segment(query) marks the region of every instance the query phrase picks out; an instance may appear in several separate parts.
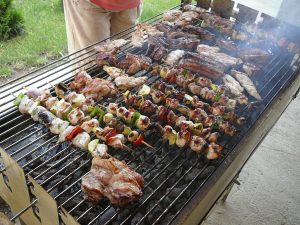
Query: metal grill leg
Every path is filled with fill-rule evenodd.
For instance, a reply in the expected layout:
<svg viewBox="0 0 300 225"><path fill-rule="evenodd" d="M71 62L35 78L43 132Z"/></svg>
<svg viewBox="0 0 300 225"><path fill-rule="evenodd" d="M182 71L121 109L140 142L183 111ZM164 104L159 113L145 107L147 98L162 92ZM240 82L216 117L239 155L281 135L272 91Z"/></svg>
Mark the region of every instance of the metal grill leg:
<svg viewBox="0 0 300 225"><path fill-rule="evenodd" d="M239 172L232 181L229 185L225 190L220 200L223 203L225 203L234 185L235 184L240 185L240 181L239 183L238 179L240 172Z"/></svg>

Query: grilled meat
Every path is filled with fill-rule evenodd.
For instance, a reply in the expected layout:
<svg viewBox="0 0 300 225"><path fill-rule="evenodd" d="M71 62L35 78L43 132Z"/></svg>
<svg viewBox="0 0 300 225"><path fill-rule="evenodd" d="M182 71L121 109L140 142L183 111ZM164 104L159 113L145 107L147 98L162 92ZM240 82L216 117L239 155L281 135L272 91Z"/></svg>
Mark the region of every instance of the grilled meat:
<svg viewBox="0 0 300 225"><path fill-rule="evenodd" d="M229 52L235 53L237 50L237 46L234 41L233 41L218 39L216 42L217 45L221 48L228 51Z"/></svg>
<svg viewBox="0 0 300 225"><path fill-rule="evenodd" d="M108 198L113 205L123 206L133 201L141 195L142 193L141 189L144 187L144 180L142 176L133 170L124 162L119 161L115 158L111 157L107 159L103 159L97 156L93 158L90 172L82 178L82 189L85 194L86 198L90 201L94 203L98 203L104 197Z"/></svg>
<svg viewBox="0 0 300 225"><path fill-rule="evenodd" d="M215 35L208 31L200 27L195 26L191 25L188 25L182 28L183 31L191 34L195 34L199 36L200 38L201 39L206 40L212 42L215 40Z"/></svg>
<svg viewBox="0 0 300 225"><path fill-rule="evenodd" d="M170 50L171 49L187 49L192 50L196 48L200 42L201 41L193 39L185 38L179 38L175 39L169 39L168 41Z"/></svg>
<svg viewBox="0 0 300 225"><path fill-rule="evenodd" d="M118 49L116 48L111 51L99 52L96 57L95 62L99 67L101 67L105 65L116 65L117 63L117 57Z"/></svg>
<svg viewBox="0 0 300 225"><path fill-rule="evenodd" d="M258 64L262 64L266 63L269 59L270 58L270 54L267 52L263 50L256 48L246 48L248 49L244 49L240 50L238 54L241 59L245 62L247 63Z"/></svg>
<svg viewBox="0 0 300 225"><path fill-rule="evenodd" d="M211 46L204 44L199 44L197 47L197 52L201 53L202 52L212 53L216 53L220 51L220 48L216 46Z"/></svg>
<svg viewBox="0 0 300 225"><path fill-rule="evenodd" d="M113 78L116 78L120 76L128 76L124 71L118 68L114 67L112 67L105 65L104 67L103 65L103 70L109 75Z"/></svg>
<svg viewBox="0 0 300 225"><path fill-rule="evenodd" d="M231 93L235 96L239 96L243 95L244 88L240 85L238 81L237 81L231 76L227 74L225 76L224 74L223 80L224 84L229 88Z"/></svg>
<svg viewBox="0 0 300 225"><path fill-rule="evenodd" d="M144 33L141 26L137 25L136 30L136 31L132 33L131 42L131 44L135 47L141 48L145 42L144 39Z"/></svg>
<svg viewBox="0 0 300 225"><path fill-rule="evenodd" d="M232 70L232 74L246 90L249 94L258 100L262 100L261 96L259 94L257 91L255 86L251 80L247 75L248 74L243 73L238 71Z"/></svg>
<svg viewBox="0 0 300 225"><path fill-rule="evenodd" d="M217 79L223 76L224 75L224 71L220 70L221 69L216 68L211 64L204 62L200 62L195 60L189 59L182 59L179 64L181 68L187 69L196 73L203 75L212 79Z"/></svg>
<svg viewBox="0 0 300 225"><path fill-rule="evenodd" d="M110 52L115 51L115 50L120 48L128 43L130 41L123 39L118 39L111 41L112 40L106 41L95 47L95 51L100 52L98 53L106 52Z"/></svg>
<svg viewBox="0 0 300 225"><path fill-rule="evenodd" d="M147 78L146 76L138 77L118 76L120 77L115 78L115 80L114 81L117 87L123 90L127 90L135 87L140 86L146 82Z"/></svg>
<svg viewBox="0 0 300 225"><path fill-rule="evenodd" d="M182 14L182 11L174 9L175 10L170 10L166 11L163 15L163 20L166 21L173 22L179 18Z"/></svg>
<svg viewBox="0 0 300 225"><path fill-rule="evenodd" d="M250 77L254 74L260 69L259 66L253 65L255 64L246 63L244 64L243 65L243 69L248 76Z"/></svg>
<svg viewBox="0 0 300 225"><path fill-rule="evenodd" d="M172 66L177 64L178 62L183 56L185 52L182 50L175 50L171 52L170 52L167 57L165 61L166 64Z"/></svg>
<svg viewBox="0 0 300 225"><path fill-rule="evenodd" d="M96 101L101 99L106 96L112 96L116 94L117 90L113 83L107 80L99 78L96 78L91 81L92 82L87 83L85 87L81 90L77 90L82 93L85 97L90 98Z"/></svg>
<svg viewBox="0 0 300 225"><path fill-rule="evenodd" d="M82 71L78 73L74 76L74 81L71 82L69 87L73 90L77 91L75 92L80 92L85 86L93 80L91 76L86 72L84 71Z"/></svg>
<svg viewBox="0 0 300 225"><path fill-rule="evenodd" d="M136 55L129 53L127 53L126 57L118 64L120 68L122 68L126 70L126 73L130 75L138 72L141 70L148 70L151 66L152 60L146 56L142 55Z"/></svg>
<svg viewBox="0 0 300 225"><path fill-rule="evenodd" d="M199 7L197 7L194 5L187 4L183 6L183 10L186 11L194 11L198 13L201 13L206 11L207 10Z"/></svg>

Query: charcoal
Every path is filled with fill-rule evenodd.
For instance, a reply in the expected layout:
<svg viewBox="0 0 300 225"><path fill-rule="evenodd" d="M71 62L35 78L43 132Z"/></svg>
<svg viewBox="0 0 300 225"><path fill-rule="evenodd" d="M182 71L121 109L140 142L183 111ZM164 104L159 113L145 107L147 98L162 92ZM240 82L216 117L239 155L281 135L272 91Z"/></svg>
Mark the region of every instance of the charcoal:
<svg viewBox="0 0 300 225"><path fill-rule="evenodd" d="M169 192L169 197L174 198L175 198L179 195L182 190L183 189L178 187L173 189L172 189L170 193ZM167 189L168 191L170 190L168 189Z"/></svg>
<svg viewBox="0 0 300 225"><path fill-rule="evenodd" d="M185 180L188 182L192 180L197 176L200 171L200 169L195 169L191 171L185 176Z"/></svg>
<svg viewBox="0 0 300 225"><path fill-rule="evenodd" d="M136 224L137 223L143 218L144 214L140 212L138 213L137 213L131 221L131 224Z"/></svg>

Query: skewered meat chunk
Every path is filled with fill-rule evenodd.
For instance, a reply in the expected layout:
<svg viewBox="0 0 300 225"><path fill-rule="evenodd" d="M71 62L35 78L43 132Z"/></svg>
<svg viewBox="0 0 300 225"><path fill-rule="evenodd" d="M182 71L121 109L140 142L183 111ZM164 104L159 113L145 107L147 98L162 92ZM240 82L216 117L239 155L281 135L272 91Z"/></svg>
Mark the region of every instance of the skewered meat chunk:
<svg viewBox="0 0 300 225"><path fill-rule="evenodd" d="M109 155L107 154L108 148L106 144L97 144L96 148L91 152L92 156L92 157L96 157L105 158Z"/></svg>
<svg viewBox="0 0 300 225"><path fill-rule="evenodd" d="M240 96L243 95L244 88L240 85L238 81L237 81L231 76L227 74L225 76L224 74L223 80L224 84L229 88L231 93L236 96Z"/></svg>
<svg viewBox="0 0 300 225"><path fill-rule="evenodd" d="M112 157L105 159L96 156L93 158L90 172L82 178L82 189L85 194L86 198L90 201L94 203L98 203L104 197L108 198L113 205L123 206L131 202L140 196L142 193L141 189L144 187L144 180L142 176L133 170L124 162L118 160Z"/></svg>
<svg viewBox="0 0 300 225"><path fill-rule="evenodd" d="M133 33L131 39L131 43L134 47L141 48L144 44L145 43L144 38L144 33L141 27L142 26L137 25L136 31L134 32Z"/></svg>
<svg viewBox="0 0 300 225"><path fill-rule="evenodd" d="M51 132L51 133L56 134L60 134L65 131L68 126L69 126L69 122L61 120L61 119L57 117L58 118L55 118L49 126L49 128Z"/></svg>
<svg viewBox="0 0 300 225"><path fill-rule="evenodd" d="M221 152L223 148L222 146L217 144L213 142L209 144L208 149L207 156L206 154L207 159L211 160L214 159L218 158L221 154Z"/></svg>
<svg viewBox="0 0 300 225"><path fill-rule="evenodd" d="M91 133L94 127L98 127L99 125L99 123L97 119L90 119L86 121L85 121L81 124L81 128L87 132L87 133Z"/></svg>
<svg viewBox="0 0 300 225"><path fill-rule="evenodd" d="M269 59L270 58L270 54L267 52L261 49L255 48L247 48L240 50L238 54L239 56L244 62L256 64L262 64L266 63Z"/></svg>
<svg viewBox="0 0 300 225"><path fill-rule="evenodd" d="M195 26L191 25L188 25L182 28L183 31L191 34L195 34L199 36L201 40L202 39L207 40L213 42L215 39L215 35L212 33L200 27Z"/></svg>
<svg viewBox="0 0 300 225"><path fill-rule="evenodd" d="M198 136L192 136L192 137L191 141L190 146L192 150L199 154L200 153L203 151L207 144L205 140L202 138Z"/></svg>
<svg viewBox="0 0 300 225"><path fill-rule="evenodd" d="M113 147L114 148L119 149L117 148L122 149L123 147L125 142L125 138L123 134L118 134L114 136L107 139L107 143L108 145Z"/></svg>
<svg viewBox="0 0 300 225"><path fill-rule="evenodd" d="M74 130L75 126L68 126L61 134L60 132L58 143L61 143L67 141L67 136Z"/></svg>
<svg viewBox="0 0 300 225"><path fill-rule="evenodd" d="M116 67L112 67L105 65L104 67L103 65L103 70L109 75L113 78L114 78L121 76L125 76L123 75L127 76L127 74L122 70Z"/></svg>
<svg viewBox="0 0 300 225"><path fill-rule="evenodd" d="M83 112L78 108L77 108L73 110L68 114L67 118L68 116L68 119L72 125L75 125L79 123L79 121L81 121L84 117L85 116Z"/></svg>
<svg viewBox="0 0 300 225"><path fill-rule="evenodd" d="M72 140L72 144L79 148L80 149L86 150L88 149L88 145L91 140L90 135L88 133L84 132L77 134Z"/></svg>
<svg viewBox="0 0 300 225"><path fill-rule="evenodd" d="M260 101L262 99L258 92L257 91L255 86L251 80L247 75L243 73L238 71L232 70L232 74L246 90L249 94L255 98Z"/></svg>

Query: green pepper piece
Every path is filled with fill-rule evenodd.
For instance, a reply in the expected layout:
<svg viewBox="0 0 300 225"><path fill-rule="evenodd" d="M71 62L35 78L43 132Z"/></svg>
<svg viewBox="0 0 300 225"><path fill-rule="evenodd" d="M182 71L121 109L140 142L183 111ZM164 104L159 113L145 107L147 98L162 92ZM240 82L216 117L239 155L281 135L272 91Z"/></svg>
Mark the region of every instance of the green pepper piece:
<svg viewBox="0 0 300 225"><path fill-rule="evenodd" d="M20 93L19 94L14 101L14 104L17 106L19 106L22 100L25 96L25 94L23 94L22 92Z"/></svg>
<svg viewBox="0 0 300 225"><path fill-rule="evenodd" d="M101 125L103 122L104 115L107 114L101 109L100 108L98 115L98 120Z"/></svg>
<svg viewBox="0 0 300 225"><path fill-rule="evenodd" d="M88 145L88 151L91 155L92 153L96 148L99 142L99 139L94 139L96 140L92 140Z"/></svg>
<svg viewBox="0 0 300 225"><path fill-rule="evenodd" d="M131 126L134 126L137 120L140 118L141 114L138 112L134 112L131 120L130 123Z"/></svg>

